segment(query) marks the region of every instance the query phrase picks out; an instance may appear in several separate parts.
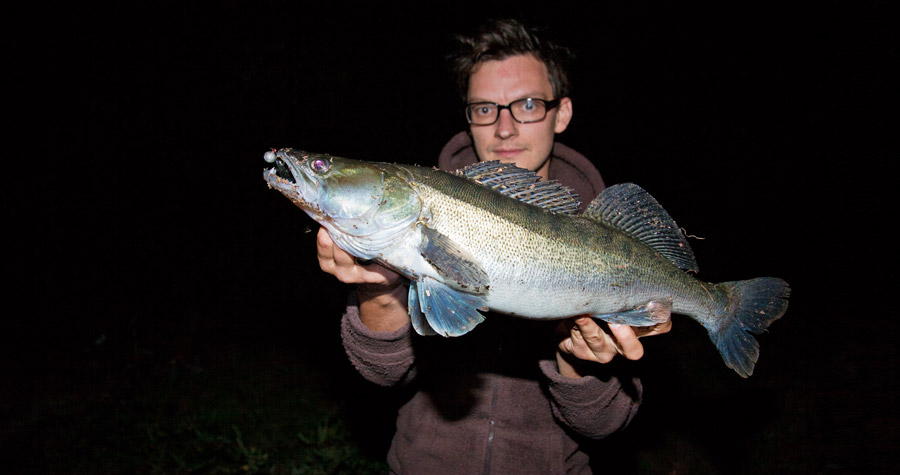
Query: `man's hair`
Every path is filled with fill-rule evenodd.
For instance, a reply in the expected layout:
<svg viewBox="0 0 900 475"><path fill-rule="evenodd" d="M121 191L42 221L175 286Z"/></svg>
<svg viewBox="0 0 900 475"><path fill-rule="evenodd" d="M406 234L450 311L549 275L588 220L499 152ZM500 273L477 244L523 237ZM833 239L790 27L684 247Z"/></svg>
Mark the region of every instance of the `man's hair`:
<svg viewBox="0 0 900 475"><path fill-rule="evenodd" d="M467 98L468 82L473 71L482 61L501 60L513 56L530 54L543 63L548 71L548 78L553 90L555 100L570 95L570 85L567 73L567 67L572 58L571 51L549 39L540 37L541 32L535 28L529 28L517 20L512 19L488 20L482 24L470 35L461 35L456 37L457 49L449 55L450 65L456 76L458 92L464 103Z"/></svg>

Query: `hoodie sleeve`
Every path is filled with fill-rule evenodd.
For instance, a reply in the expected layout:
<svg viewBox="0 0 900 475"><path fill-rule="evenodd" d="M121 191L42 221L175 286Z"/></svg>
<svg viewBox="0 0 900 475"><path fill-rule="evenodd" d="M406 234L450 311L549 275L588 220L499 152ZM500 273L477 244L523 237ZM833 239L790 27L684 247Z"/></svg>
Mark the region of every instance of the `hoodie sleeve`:
<svg viewBox="0 0 900 475"><path fill-rule="evenodd" d="M564 425L584 436L594 439L604 438L626 427L636 414L641 401L642 387L639 379L626 376L622 373L613 373L606 380L596 376L587 376L577 379L567 378L559 374L555 361L544 360L540 362L541 370L547 379L551 408L555 417Z"/></svg>
<svg viewBox="0 0 900 475"><path fill-rule="evenodd" d="M382 386L392 386L404 384L414 377L414 354L412 346L412 333L410 323L395 332L375 332L366 327L361 321L354 293L351 297L346 312L343 316L341 326L341 335L344 348L351 363L362 376L369 381Z"/></svg>

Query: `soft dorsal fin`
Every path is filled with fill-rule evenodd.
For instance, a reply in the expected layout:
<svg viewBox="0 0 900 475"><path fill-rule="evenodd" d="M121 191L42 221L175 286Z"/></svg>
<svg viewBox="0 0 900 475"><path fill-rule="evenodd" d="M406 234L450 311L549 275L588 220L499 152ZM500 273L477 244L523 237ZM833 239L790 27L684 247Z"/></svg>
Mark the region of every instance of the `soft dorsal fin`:
<svg viewBox="0 0 900 475"><path fill-rule="evenodd" d="M456 173L497 191L507 196L542 208L552 212L573 215L578 214L580 201L571 189L562 185L556 181L540 181L540 176L529 170L518 167L514 165L497 161L488 161L469 165Z"/></svg>
<svg viewBox="0 0 900 475"><path fill-rule="evenodd" d="M698 266L687 239L672 218L652 196L639 186L631 183L626 183L608 187L592 201L584 212L584 216L606 223L639 240L660 253L683 270L698 272Z"/></svg>

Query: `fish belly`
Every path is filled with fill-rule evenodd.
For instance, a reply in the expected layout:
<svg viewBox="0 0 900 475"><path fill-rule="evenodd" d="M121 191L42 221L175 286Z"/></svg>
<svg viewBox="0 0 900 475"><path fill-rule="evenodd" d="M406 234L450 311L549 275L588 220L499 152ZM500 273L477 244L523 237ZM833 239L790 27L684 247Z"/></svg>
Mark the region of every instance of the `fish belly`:
<svg viewBox="0 0 900 475"><path fill-rule="evenodd" d="M618 312L634 308L654 298L649 298L650 292L625 292L609 287L582 285L578 283L565 287L548 285L536 286L494 282L488 296L487 303L490 309L499 312L533 319L558 319L587 314L598 315ZM661 294L666 292L655 292Z"/></svg>
<svg viewBox="0 0 900 475"><path fill-rule="evenodd" d="M625 258L608 249L598 248L600 252L590 251L586 248L567 250L558 245L551 258L511 261L496 260L490 263L491 289L486 303L492 310L529 318L542 319L559 319L579 315L603 315L632 310L653 301L671 301L681 306L696 307L691 301L696 300L699 293L692 278L663 259L652 254L630 253Z"/></svg>

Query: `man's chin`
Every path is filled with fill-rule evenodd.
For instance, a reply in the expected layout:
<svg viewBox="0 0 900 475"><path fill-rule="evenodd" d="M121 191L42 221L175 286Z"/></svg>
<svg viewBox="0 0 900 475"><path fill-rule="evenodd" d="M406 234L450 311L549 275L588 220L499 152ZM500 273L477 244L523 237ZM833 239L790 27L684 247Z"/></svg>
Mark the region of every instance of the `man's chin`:
<svg viewBox="0 0 900 475"><path fill-rule="evenodd" d="M515 153L493 153L490 155L492 160L497 160L504 163L514 164L521 167L528 168L520 164L527 164L527 158L523 152L517 152Z"/></svg>

